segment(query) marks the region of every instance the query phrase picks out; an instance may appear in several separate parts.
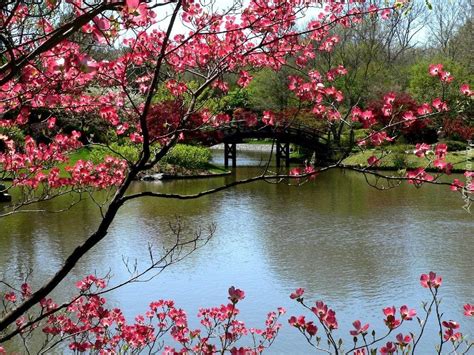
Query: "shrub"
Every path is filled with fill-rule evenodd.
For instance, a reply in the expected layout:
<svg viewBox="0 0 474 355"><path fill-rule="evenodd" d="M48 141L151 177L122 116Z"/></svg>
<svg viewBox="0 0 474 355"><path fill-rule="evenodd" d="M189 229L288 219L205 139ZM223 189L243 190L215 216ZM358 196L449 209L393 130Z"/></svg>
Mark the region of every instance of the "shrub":
<svg viewBox="0 0 474 355"><path fill-rule="evenodd" d="M472 139L474 136L474 127L472 124L470 125L465 122L460 118L454 119L445 119L443 122L443 132L445 136L448 140L465 141Z"/></svg>
<svg viewBox="0 0 474 355"><path fill-rule="evenodd" d="M179 166L190 169L201 169L206 168L208 164L212 157L210 149L204 147L187 145L182 144L178 144L167 154L161 162Z"/></svg>
<svg viewBox="0 0 474 355"><path fill-rule="evenodd" d="M113 143L109 145L111 149L104 147L97 147L93 149L90 155L90 160L97 164L98 163L103 162L106 156L111 156L119 158L125 158L130 161L136 161L138 158L139 152L138 148L134 145L128 144L124 144L120 145L117 143Z"/></svg>
<svg viewBox="0 0 474 355"><path fill-rule="evenodd" d="M181 144L177 144L160 162L161 165L169 164L178 166L189 169L205 169L212 157L212 155L209 149L204 147L187 145ZM137 147L128 143L124 144L112 143L109 149L105 147L96 147L91 151L90 159L95 163L102 162L106 156L111 156L121 158L125 158L130 161L135 161L138 159L139 151Z"/></svg>
<svg viewBox="0 0 474 355"><path fill-rule="evenodd" d="M375 113L375 118L382 126L399 122L403 122L403 116L404 112L409 111L416 112L419 105L413 97L406 93L396 93L395 101L393 103L393 110L394 114L390 116L383 116L383 107L385 103L384 99L375 100L370 102L368 106ZM410 143L414 143L422 141L428 143L434 143L437 139L437 131L431 126L432 120L428 119L416 121L408 127L401 125L394 127L394 132L402 137L405 142Z"/></svg>
<svg viewBox="0 0 474 355"><path fill-rule="evenodd" d="M404 152L395 152L393 155L393 164L395 168L400 169L406 168L408 163L407 156Z"/></svg>
<svg viewBox="0 0 474 355"><path fill-rule="evenodd" d="M467 144L466 142L451 140L448 140L441 142L444 143L447 145L448 151L461 151L466 149L467 148Z"/></svg>

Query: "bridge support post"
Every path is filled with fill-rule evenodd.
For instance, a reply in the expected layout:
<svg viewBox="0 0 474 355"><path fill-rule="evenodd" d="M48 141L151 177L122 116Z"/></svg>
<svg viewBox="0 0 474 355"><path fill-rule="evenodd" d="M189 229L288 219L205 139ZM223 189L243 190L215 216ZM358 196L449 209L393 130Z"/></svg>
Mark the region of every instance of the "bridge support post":
<svg viewBox="0 0 474 355"><path fill-rule="evenodd" d="M277 140L276 145L276 166L279 167L281 166L281 160L285 158L285 166L288 167L290 166L290 148L289 143L283 143Z"/></svg>
<svg viewBox="0 0 474 355"><path fill-rule="evenodd" d="M229 157L232 161L232 168L236 168L236 143L224 143L224 162L225 168L229 168Z"/></svg>

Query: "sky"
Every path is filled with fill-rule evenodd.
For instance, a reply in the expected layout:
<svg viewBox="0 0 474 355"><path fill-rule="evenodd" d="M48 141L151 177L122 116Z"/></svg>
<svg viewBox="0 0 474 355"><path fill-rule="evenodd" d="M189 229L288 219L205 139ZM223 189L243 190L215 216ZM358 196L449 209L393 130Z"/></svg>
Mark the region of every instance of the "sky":
<svg viewBox="0 0 474 355"><path fill-rule="evenodd" d="M201 0L200 3L204 5L209 5L214 2L214 8L219 11L225 10L229 8L237 0ZM316 17L320 10L315 8L313 8L306 11L304 18L299 19L297 22L298 25L302 26L309 21L315 17ZM182 34L187 32L189 30L182 24L181 20L174 25L173 34ZM165 18L170 16L172 11L172 7L167 7L165 14L160 17ZM165 26L168 25L166 21L157 27L163 30L166 30ZM244 7L249 4L250 0L240 0L244 6ZM159 12L157 17L160 18Z"/></svg>
<svg viewBox="0 0 474 355"><path fill-rule="evenodd" d="M174 6L165 6L157 9L157 13L158 17L158 21L157 25L151 28L158 28L165 31L168 23L169 22L165 20L170 17ZM203 6L212 4L218 10L224 10L229 8L236 0L198 0ZM298 19L297 26L302 27L317 16L322 10L314 7L306 11L304 15ZM429 37L429 28L425 26L413 37L413 44L422 45L426 43ZM182 22L180 18L175 24L172 33L173 35L180 34L186 34L189 30ZM123 38L129 38L134 37L134 32L127 31L123 36ZM250 0L241 0L244 6L248 4ZM424 0L414 0L417 1L422 1L424 4ZM442 0L450 2L453 0Z"/></svg>

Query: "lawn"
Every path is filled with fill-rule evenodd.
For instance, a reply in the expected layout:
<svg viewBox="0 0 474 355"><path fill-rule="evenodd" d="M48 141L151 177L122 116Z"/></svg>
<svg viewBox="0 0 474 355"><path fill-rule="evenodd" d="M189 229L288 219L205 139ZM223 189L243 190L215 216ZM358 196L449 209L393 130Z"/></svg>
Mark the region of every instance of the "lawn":
<svg viewBox="0 0 474 355"><path fill-rule="evenodd" d="M419 158L413 153L413 149L401 150L395 146L390 148L392 149L391 153L385 156L379 163L378 168L390 170L391 169L396 170L404 168L412 168L423 167L427 165L427 161L426 158ZM381 150L377 149L370 149L356 153L344 160L343 163L349 166L358 167L368 167L368 158L374 155L379 158L382 154ZM468 161L468 155L467 151L456 151L447 153L446 161L450 163L454 166L453 172L463 172L466 170ZM434 160L434 156L432 154L430 159ZM430 168L429 170L438 170L435 168Z"/></svg>

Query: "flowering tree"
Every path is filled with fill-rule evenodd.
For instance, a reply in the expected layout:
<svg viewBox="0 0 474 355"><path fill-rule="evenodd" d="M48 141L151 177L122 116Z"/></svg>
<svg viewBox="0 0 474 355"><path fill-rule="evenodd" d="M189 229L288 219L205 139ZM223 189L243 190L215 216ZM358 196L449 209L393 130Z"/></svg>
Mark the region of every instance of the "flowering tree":
<svg viewBox="0 0 474 355"><path fill-rule="evenodd" d="M49 352L64 343L76 353L87 352L105 354L112 354L123 351L133 353L163 351L163 354L204 354L227 353L240 355L261 354L273 344L282 326L280 319L287 311L282 307L268 313L263 329L250 328L236 317L240 314L236 304L245 298L245 292L234 287L229 288L229 302L216 307L201 308L197 314L201 328L191 329L186 313L171 300L160 300L151 302L145 314L136 316L133 324L128 324L120 308L108 309L104 296L107 280L90 275L75 284L79 292L67 306L59 306L50 299L41 300L40 306L46 317L41 329L46 338L37 352L41 354ZM289 317L288 324L303 335L312 348L326 353L337 354L414 354L424 333L430 317L433 313L439 327L439 342L433 346L438 354L448 347L451 352L467 354L474 345L470 339L460 331L460 323L453 320L444 320L440 305L439 289L443 279L434 272L420 276L420 284L431 292L431 300L423 304L423 316L417 316L417 311L403 304L398 311L395 306L383 308L383 321L388 330L383 334L378 336L374 330L369 332L370 325L357 320L353 321L353 329L349 331L352 342L336 336L339 326L335 311L322 301L316 301L313 307L308 306L304 299L304 289L298 289L289 296L315 315L316 321L307 321L305 315ZM30 297L31 290L28 284L23 284L20 290L5 293L4 308L14 307L16 302ZM16 321L20 337L25 341L36 328L38 323L29 322L24 316ZM419 323L419 332L399 333L405 322L415 321ZM474 317L474 305L465 303L463 312L466 317ZM5 354L5 349L0 346L0 354Z"/></svg>
<svg viewBox="0 0 474 355"><path fill-rule="evenodd" d="M102 219L95 232L71 253L57 273L40 288L32 291L25 286L23 297L15 300L14 307L7 307L0 320L0 342L22 333L22 318L39 305L42 311L28 318L28 328L63 308L74 310L85 307L81 297L56 308L46 298L86 253L105 237L121 206L132 200L144 197L193 199L237 185L260 180L289 178L303 179L334 168L347 168L341 160L352 152L352 146L337 160L326 166L292 170L291 175L273 175L266 170L261 175L193 195L163 194L150 191L129 195L129 186L139 173L156 165L176 143L203 131L216 130L234 124L233 118L225 113L207 107L208 100L228 91L234 76L236 85L246 87L252 79L251 71L266 68L277 70L294 62L301 74L289 78L289 87L303 108L310 108L316 120L322 120L329 135L337 124L351 133L359 124L368 129L367 137L353 142L354 147L388 144L395 138L399 129L410 127L419 121L435 118L448 110L460 110L471 104L473 93L467 82L460 89L465 99L452 103L446 102L442 92L430 102L421 103L413 110L392 106L395 98L391 92L385 95L382 110L383 120L377 120L381 113L355 106L350 108L341 106L344 95L334 84L335 78L347 72L341 64L321 73L307 66L320 53L330 53L340 40L334 32L338 27L349 27L368 16L387 19L402 12L410 1L398 0L383 8L354 1L348 3L294 0L252 1L245 5L236 0L225 8L219 8L216 0L203 3L191 0L145 1L138 0L114 1L49 0L45 2L16 1L1 2L0 9L0 126L6 130L18 127L26 130L33 125L43 126L44 138L40 142L27 135L23 142L15 141L8 133L0 135L0 174L13 182L7 189L17 189L22 193L5 214L15 213L35 203L73 192L91 194L98 190L108 190L107 199L99 204ZM69 117L83 117L85 126L94 124L98 119L109 128L116 140L128 138L139 150L138 158L132 160L109 147L111 155L100 163L80 160L75 163L69 162L70 154L83 146L97 144L85 131L62 129L58 122ZM417 187L425 182L445 184L468 195L473 188L472 183L465 185L460 181L440 182L440 175L450 172L445 145L429 146L420 142L415 153L426 160L426 165L400 176L385 176L366 168L351 169L391 181L407 180ZM291 120L280 121L276 113L267 110L261 119L251 113L240 116L250 125L258 120L269 126L291 125ZM429 74L440 78L442 89L452 81L452 76L439 65L432 65ZM301 29L297 29L297 21L316 8L317 17ZM100 51L118 44L123 43L123 50L113 52L107 60ZM383 155L369 158L370 167L376 167ZM92 294L87 301L99 306L104 302ZM427 166L437 167L440 173L433 176L425 171ZM160 265L152 258L150 270ZM97 286L102 288L102 282L88 279ZM177 242L178 249L188 242ZM165 95L158 95L158 90L165 90Z"/></svg>
<svg viewBox="0 0 474 355"><path fill-rule="evenodd" d="M105 298L101 297L107 281L90 275L76 284L80 292L67 307L60 309L50 298L41 302L41 306L46 313L50 313L42 329L45 339L42 346L37 352L42 354L47 353L59 345L67 342L69 349L78 352L90 351L105 354L114 353L121 350L136 353L143 351L154 352L162 349L164 354L178 354L177 350L169 344L165 346L164 339L168 342L172 340L181 346L179 353L198 353L209 354L230 352L234 354L259 353L271 346L280 329L279 317L286 312L283 308L268 313L264 329L248 328L243 321L238 320L239 311L236 304L245 297L244 291L231 287L229 291L229 302L220 306L200 309L198 315L202 329L191 329L186 314L183 309L177 308L173 300L159 300L150 303L148 311L143 315L138 315L133 324L128 324L121 310L117 308L111 309L107 308ZM25 283L20 292L9 292L5 297L7 304L14 304L18 297L24 299L29 297L31 291ZM25 339L36 328L26 324L26 319L20 318L16 325L23 330L19 336ZM239 341L248 336L252 337L252 346L236 347ZM4 348L0 346L0 354L4 354Z"/></svg>
<svg viewBox="0 0 474 355"><path fill-rule="evenodd" d="M312 347L327 353L342 354L356 354L360 355L375 354L378 350L380 354L414 354L423 335L430 316L434 313L439 327L439 343L434 345L434 350L439 354L443 353L443 347L451 346L451 353L468 353L474 344L459 331L460 324L454 320L444 321L440 306L441 300L438 290L442 283L442 277L433 272L428 274L422 274L420 278L421 286L430 291L431 301L423 303L423 316L417 316L416 309L410 309L407 305L403 305L398 309L394 306L387 307L382 310L384 317L383 321L387 328L386 333L378 336L374 329L369 333L370 324L363 324L359 319L353 322L353 329L349 332L352 337L353 345L348 349L344 349L344 342L342 338L337 339L336 332L338 325L335 311L322 301L316 301L313 307L308 306L304 301L304 289L299 288L289 296L300 303L303 307L312 312L321 328L322 335L318 336L318 327L314 321L306 321L305 316L291 316L288 323L300 332ZM383 344L395 331L399 331L403 324L414 320L418 322L420 329L417 334L411 332L406 334L398 333L395 338ZM464 316L473 317L473 305L467 303L464 307ZM327 348L323 337L327 338Z"/></svg>

